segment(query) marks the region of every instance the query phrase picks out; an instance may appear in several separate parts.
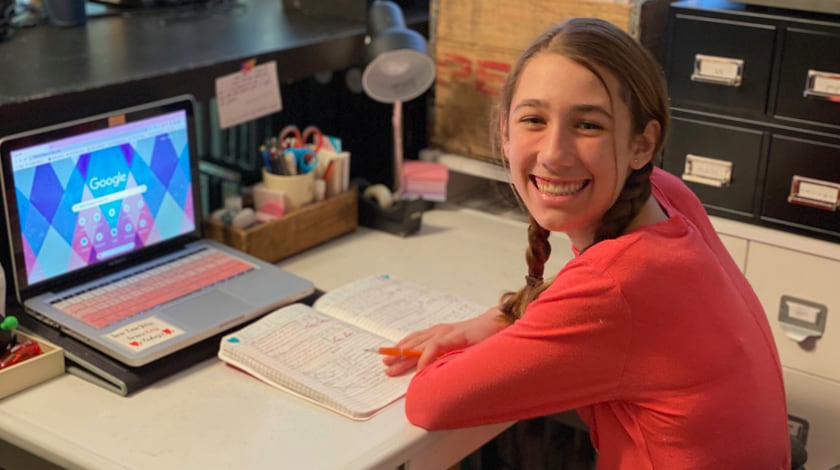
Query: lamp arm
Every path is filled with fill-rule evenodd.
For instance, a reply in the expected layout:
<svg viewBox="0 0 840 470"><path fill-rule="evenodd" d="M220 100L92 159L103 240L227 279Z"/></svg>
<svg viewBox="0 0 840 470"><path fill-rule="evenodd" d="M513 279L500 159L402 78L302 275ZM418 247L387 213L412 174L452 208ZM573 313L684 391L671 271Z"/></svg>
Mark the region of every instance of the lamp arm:
<svg viewBox="0 0 840 470"><path fill-rule="evenodd" d="M394 182L393 192L394 200L398 200L403 190L403 142L402 138L403 132L402 102L398 100L393 103L392 125L393 133L393 160Z"/></svg>

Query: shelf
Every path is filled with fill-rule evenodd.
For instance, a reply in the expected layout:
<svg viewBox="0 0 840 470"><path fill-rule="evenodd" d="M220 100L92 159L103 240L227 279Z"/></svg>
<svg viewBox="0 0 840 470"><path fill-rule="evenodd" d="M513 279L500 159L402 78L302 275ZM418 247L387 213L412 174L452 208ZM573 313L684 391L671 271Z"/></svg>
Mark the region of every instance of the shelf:
<svg viewBox="0 0 840 470"><path fill-rule="evenodd" d="M19 30L7 41L0 44L0 70L15 70L3 76L0 88L0 121L5 135L84 115L96 114L178 94L192 94L200 103L215 97L215 78L239 71L244 61L254 59L257 63L276 62L279 83L286 84L323 72L341 70L361 65L366 29L366 22L334 16L314 16L284 10L281 0L237 0L209 3L204 9L166 8L115 10L108 14L93 14L84 26L63 29L46 23ZM416 9L406 12L406 25L423 31L428 26L428 12Z"/></svg>
<svg viewBox="0 0 840 470"><path fill-rule="evenodd" d="M508 170L499 165L455 154L445 152L435 149L422 149L418 158L424 161L431 161L443 164L450 170L449 181L447 189L447 202L454 205L519 221L528 222L527 213L516 197L510 182Z"/></svg>
<svg viewBox="0 0 840 470"><path fill-rule="evenodd" d="M425 149L420 152L420 160L439 162L443 164L451 171L473 176L484 178L506 183L510 182L508 170L502 166L486 161L446 152L435 149Z"/></svg>

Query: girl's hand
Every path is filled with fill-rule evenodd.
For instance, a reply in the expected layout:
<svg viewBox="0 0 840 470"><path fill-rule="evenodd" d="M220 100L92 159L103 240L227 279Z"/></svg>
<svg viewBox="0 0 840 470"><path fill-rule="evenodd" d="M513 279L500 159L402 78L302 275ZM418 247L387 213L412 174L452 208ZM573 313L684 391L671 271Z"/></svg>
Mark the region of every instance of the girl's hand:
<svg viewBox="0 0 840 470"><path fill-rule="evenodd" d="M437 358L450 351L464 348L476 344L507 327L508 323L501 319L501 311L497 306L474 318L454 323L442 323L410 334L398 342L395 346L401 348L422 350L422 354L419 358L415 357L397 357L391 356L383 358L383 363L387 366L385 373L390 376L400 375L415 367L419 370L430 364Z"/></svg>

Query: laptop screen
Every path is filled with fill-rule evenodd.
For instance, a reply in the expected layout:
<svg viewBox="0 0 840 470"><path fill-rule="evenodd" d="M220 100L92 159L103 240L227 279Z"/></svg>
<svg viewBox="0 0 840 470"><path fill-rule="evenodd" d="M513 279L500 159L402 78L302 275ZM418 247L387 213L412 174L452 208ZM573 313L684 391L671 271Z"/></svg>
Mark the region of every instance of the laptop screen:
<svg viewBox="0 0 840 470"><path fill-rule="evenodd" d="M4 190L10 238L18 287L31 286L99 264L113 261L144 249L197 231L193 165L190 142L192 120L190 103L162 106L158 103L19 135L3 141Z"/></svg>

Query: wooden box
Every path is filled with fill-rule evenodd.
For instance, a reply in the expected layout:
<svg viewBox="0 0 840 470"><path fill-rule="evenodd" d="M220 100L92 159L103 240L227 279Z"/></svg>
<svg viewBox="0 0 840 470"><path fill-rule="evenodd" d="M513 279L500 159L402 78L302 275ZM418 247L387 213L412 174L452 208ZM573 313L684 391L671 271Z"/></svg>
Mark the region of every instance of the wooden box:
<svg viewBox="0 0 840 470"><path fill-rule="evenodd" d="M273 263L343 234L354 231L358 224L358 203L356 187L343 193L320 202L312 203L285 215L280 219L245 229L241 229L225 225L221 222L208 218L204 219L204 232L206 236L226 244L263 260Z"/></svg>
<svg viewBox="0 0 840 470"><path fill-rule="evenodd" d="M437 67L433 124L430 140L433 147L448 152L494 162L498 161L491 148L490 123L491 109L495 104L506 76L512 64L529 43L552 24L561 22L570 17L596 17L609 21L627 31L650 49L659 61L663 62L669 0L529 0L514 2L503 0L433 0L430 7L430 25L431 49L435 56Z"/></svg>
<svg viewBox="0 0 840 470"><path fill-rule="evenodd" d="M31 338L38 342L42 350L41 354L9 367L0 370L0 399L64 373L65 369L64 354L63 349L42 339L34 337L22 332L18 329L15 334L19 343Z"/></svg>

